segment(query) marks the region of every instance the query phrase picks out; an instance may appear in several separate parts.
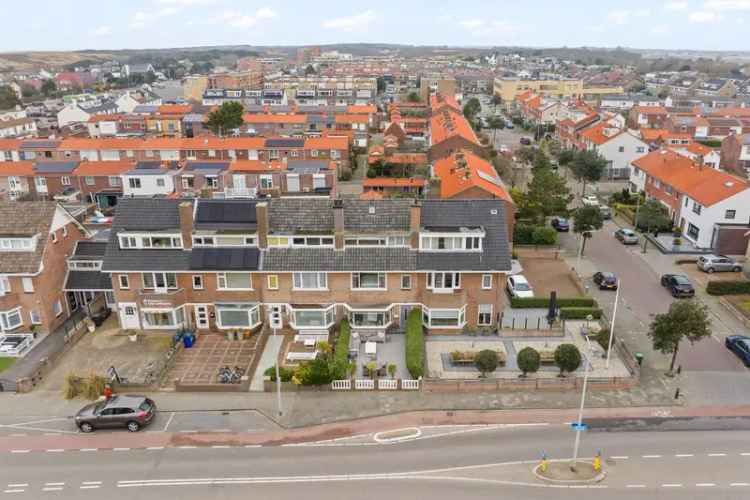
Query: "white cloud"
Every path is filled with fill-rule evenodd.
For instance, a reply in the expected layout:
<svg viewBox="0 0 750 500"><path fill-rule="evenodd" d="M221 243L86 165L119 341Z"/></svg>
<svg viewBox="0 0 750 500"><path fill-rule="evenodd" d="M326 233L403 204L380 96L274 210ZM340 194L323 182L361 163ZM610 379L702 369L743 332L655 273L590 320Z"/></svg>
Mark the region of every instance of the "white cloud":
<svg viewBox="0 0 750 500"><path fill-rule="evenodd" d="M506 37L522 30L521 26L519 26L503 20L493 20L470 19L459 22L459 24L466 29L470 31L473 36L478 37Z"/></svg>
<svg viewBox="0 0 750 500"><path fill-rule="evenodd" d="M275 11L268 7L258 8L253 14L246 14L236 11L227 10L209 19L208 24L220 24L224 23L231 27L238 28L247 28L257 25L260 20L275 18L277 15Z"/></svg>
<svg viewBox="0 0 750 500"><path fill-rule="evenodd" d="M607 15L607 21L614 24L621 25L628 24L633 17L647 17L651 15L651 10L647 8L642 8L638 9L632 10L621 9L610 11Z"/></svg>
<svg viewBox="0 0 750 500"><path fill-rule="evenodd" d="M323 28L336 29L349 32L353 31L366 30L377 17L373 10L366 10L366 11L347 17L334 18L323 22Z"/></svg>
<svg viewBox="0 0 750 500"><path fill-rule="evenodd" d="M175 7L164 7L153 11L148 12L144 11L137 11L133 16L129 25L130 28L136 30L144 29L149 24L161 18L171 16L179 12L179 9Z"/></svg>
<svg viewBox="0 0 750 500"><path fill-rule="evenodd" d="M691 13L688 17L690 22L697 23L712 23L720 21L723 17L721 15L715 12L711 11L697 11Z"/></svg>
<svg viewBox="0 0 750 500"><path fill-rule="evenodd" d="M686 10L688 7L688 2L686 1L674 0L676 1L671 1L666 4L665 4L664 8L667 10L676 11Z"/></svg>
<svg viewBox="0 0 750 500"><path fill-rule="evenodd" d="M750 10L750 0L707 0L704 4L704 9L708 11L727 11Z"/></svg>
<svg viewBox="0 0 750 500"><path fill-rule="evenodd" d="M94 36L105 36L111 34L112 30L111 26L107 26L105 25L99 27L95 29L92 33Z"/></svg>
<svg viewBox="0 0 750 500"><path fill-rule="evenodd" d="M204 5L208 5L216 3L216 0L154 0L159 4L168 5L187 6Z"/></svg>

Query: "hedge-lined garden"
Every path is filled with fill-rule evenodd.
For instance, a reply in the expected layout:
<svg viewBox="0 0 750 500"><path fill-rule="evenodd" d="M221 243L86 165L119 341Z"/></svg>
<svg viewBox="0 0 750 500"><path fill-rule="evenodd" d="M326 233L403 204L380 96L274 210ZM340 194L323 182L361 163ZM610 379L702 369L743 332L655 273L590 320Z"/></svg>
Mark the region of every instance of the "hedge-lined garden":
<svg viewBox="0 0 750 500"><path fill-rule="evenodd" d="M550 297L535 297L525 298L513 297L511 300L511 307L516 308L545 308L549 307ZM588 297L572 297L568 298L557 298L556 300L557 306L561 308L566 307L596 307L597 304L594 298Z"/></svg>
<svg viewBox="0 0 750 500"><path fill-rule="evenodd" d="M524 224L516 224L514 228L514 234L513 241L515 244L526 245L555 245L558 241L558 235L556 230L552 227Z"/></svg>
<svg viewBox="0 0 750 500"><path fill-rule="evenodd" d="M405 350L406 365L413 379L418 379L423 376L424 371L425 355L424 334L422 322L422 314L420 308L414 308L408 313L405 338L406 345Z"/></svg>
<svg viewBox="0 0 750 500"><path fill-rule="evenodd" d="M560 320L579 320L586 319L590 315L594 319L600 319L603 313L602 309L597 307L566 307L564 308L560 308L559 313Z"/></svg>
<svg viewBox="0 0 750 500"><path fill-rule="evenodd" d="M709 295L737 295L750 294L750 281L740 280L731 280L724 281L712 280L708 282L706 290Z"/></svg>

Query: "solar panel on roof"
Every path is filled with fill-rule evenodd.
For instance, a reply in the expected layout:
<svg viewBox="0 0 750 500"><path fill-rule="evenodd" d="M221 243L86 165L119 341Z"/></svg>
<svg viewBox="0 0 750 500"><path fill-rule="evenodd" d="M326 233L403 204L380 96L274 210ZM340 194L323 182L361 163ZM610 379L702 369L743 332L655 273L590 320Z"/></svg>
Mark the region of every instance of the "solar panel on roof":
<svg viewBox="0 0 750 500"><path fill-rule="evenodd" d="M257 248L195 248L191 251L190 264L190 269L197 270L254 270L258 269L259 251Z"/></svg>
<svg viewBox="0 0 750 500"><path fill-rule="evenodd" d="M241 223L252 224L257 223L255 207L255 202L242 200L213 200L209 201L201 200L198 204L196 216L196 222L201 223Z"/></svg>
<svg viewBox="0 0 750 500"><path fill-rule="evenodd" d="M504 187L504 186L501 180L497 177L491 175L483 171L478 171L477 173L479 177L491 183L500 187Z"/></svg>
<svg viewBox="0 0 750 500"><path fill-rule="evenodd" d="M276 147L282 148L293 147L304 147L304 139L285 139L267 139L265 142L266 146L271 148Z"/></svg>
<svg viewBox="0 0 750 500"><path fill-rule="evenodd" d="M160 168L161 163L158 161L140 161L136 164L135 168L136 170Z"/></svg>
<svg viewBox="0 0 750 500"><path fill-rule="evenodd" d="M43 173L66 173L71 172L78 166L79 162L75 161L47 161L43 162L37 162L34 168L36 172Z"/></svg>

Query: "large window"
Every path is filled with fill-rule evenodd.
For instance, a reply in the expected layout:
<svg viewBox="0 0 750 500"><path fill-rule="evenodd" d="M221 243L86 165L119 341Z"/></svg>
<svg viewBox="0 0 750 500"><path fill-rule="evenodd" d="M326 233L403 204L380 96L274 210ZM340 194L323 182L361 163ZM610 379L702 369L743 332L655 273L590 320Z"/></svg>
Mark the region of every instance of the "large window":
<svg viewBox="0 0 750 500"><path fill-rule="evenodd" d="M16 309L3 312L0 312L0 325L3 331L9 331L22 326L21 307L14 308Z"/></svg>
<svg viewBox="0 0 750 500"><path fill-rule="evenodd" d="M697 240L699 236L700 231L698 227L691 223L689 224L688 225L688 229L687 233L692 239Z"/></svg>
<svg viewBox="0 0 750 500"><path fill-rule="evenodd" d="M381 328L387 326L390 321L389 315L387 311L352 311L350 314L350 322L352 327L357 328Z"/></svg>
<svg viewBox="0 0 750 500"><path fill-rule="evenodd" d="M251 273L244 273L233 272L229 273L218 273L217 278L219 290L251 290L252 286Z"/></svg>
<svg viewBox="0 0 750 500"><path fill-rule="evenodd" d="M398 247L408 246L409 241L407 236L362 236L358 237L345 238L345 246L350 247L375 247L379 246Z"/></svg>
<svg viewBox="0 0 750 500"><path fill-rule="evenodd" d="M479 304L478 309L478 320L477 324L481 326L486 326L492 324L492 316L493 304Z"/></svg>
<svg viewBox="0 0 750 500"><path fill-rule="evenodd" d="M307 272L303 272L301 273L294 273L293 278L293 285L294 289L303 290L323 290L327 289L327 273Z"/></svg>
<svg viewBox="0 0 750 500"><path fill-rule="evenodd" d="M309 236L293 236L292 239L292 246L298 247L301 246L333 247L334 243L334 239L331 237Z"/></svg>
<svg viewBox="0 0 750 500"><path fill-rule="evenodd" d="M18 251L33 250L35 247L36 237L30 238L0 238L0 251Z"/></svg>
<svg viewBox="0 0 750 500"><path fill-rule="evenodd" d="M452 290L460 288L460 273L441 272L427 273L427 288L434 290Z"/></svg>
<svg viewBox="0 0 750 500"><path fill-rule="evenodd" d="M298 329L327 328L333 325L334 321L334 306L332 305L325 308L319 309L295 308L291 307L291 322L293 327Z"/></svg>
<svg viewBox="0 0 750 500"><path fill-rule="evenodd" d="M121 249L178 249L182 248L182 239L180 234L146 234L122 233L118 235Z"/></svg>
<svg viewBox="0 0 750 500"><path fill-rule="evenodd" d="M179 327L184 325L185 319L183 306L176 309L148 310L143 310L143 316L144 328L151 329L170 329Z"/></svg>
<svg viewBox="0 0 750 500"><path fill-rule="evenodd" d="M193 245L196 247L255 247L257 240L255 235L212 235L210 236L193 236Z"/></svg>
<svg viewBox="0 0 750 500"><path fill-rule="evenodd" d="M464 326L465 322L465 306L458 309L431 309L423 306L423 322L426 327L431 328L460 328Z"/></svg>
<svg viewBox="0 0 750 500"><path fill-rule="evenodd" d="M694 201L693 200L693 205L692 209L695 214L699 215L701 214L702 206L702 205Z"/></svg>
<svg viewBox="0 0 750 500"><path fill-rule="evenodd" d="M386 273L352 273L351 278L351 289L386 289Z"/></svg>
<svg viewBox="0 0 750 500"><path fill-rule="evenodd" d="M474 235L447 236L422 235L420 239L420 249L426 251L481 251L482 247L482 241L483 233L478 233Z"/></svg>
<svg viewBox="0 0 750 500"><path fill-rule="evenodd" d="M217 326L222 329L235 328L251 328L260 324L260 317L259 306L256 304L240 304L216 304Z"/></svg>
<svg viewBox="0 0 750 500"><path fill-rule="evenodd" d="M175 273L160 273L143 273L143 286L145 290L154 289L177 289L177 281Z"/></svg>

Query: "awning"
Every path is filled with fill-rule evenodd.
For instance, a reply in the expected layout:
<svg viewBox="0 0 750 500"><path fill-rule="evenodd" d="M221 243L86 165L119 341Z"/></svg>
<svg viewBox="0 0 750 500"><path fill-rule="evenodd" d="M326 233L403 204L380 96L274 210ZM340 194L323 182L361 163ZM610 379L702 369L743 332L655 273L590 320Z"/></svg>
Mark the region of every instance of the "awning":
<svg viewBox="0 0 750 500"><path fill-rule="evenodd" d="M99 271L69 271L63 291L96 292L111 292L113 289L110 274Z"/></svg>

